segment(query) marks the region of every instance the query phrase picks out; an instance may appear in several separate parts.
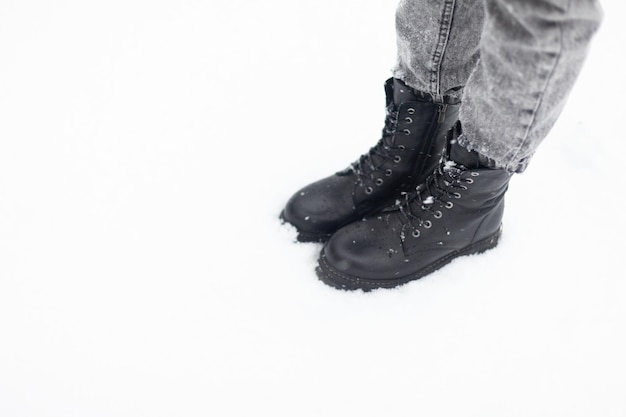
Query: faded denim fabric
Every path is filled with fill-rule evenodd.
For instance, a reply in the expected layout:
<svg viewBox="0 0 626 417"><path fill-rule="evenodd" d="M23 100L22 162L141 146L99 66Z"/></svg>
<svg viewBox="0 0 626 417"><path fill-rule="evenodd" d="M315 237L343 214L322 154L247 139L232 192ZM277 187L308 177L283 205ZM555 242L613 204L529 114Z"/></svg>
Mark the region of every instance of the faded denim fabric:
<svg viewBox="0 0 626 417"><path fill-rule="evenodd" d="M464 146L479 153L492 161L493 166L513 172L523 172L537 148L557 120L583 64L591 38L599 26L603 14L597 0L402 0L397 8L396 19L398 56L393 75L412 87L430 94L438 101L445 95L462 96L460 117L464 132L458 141Z"/></svg>

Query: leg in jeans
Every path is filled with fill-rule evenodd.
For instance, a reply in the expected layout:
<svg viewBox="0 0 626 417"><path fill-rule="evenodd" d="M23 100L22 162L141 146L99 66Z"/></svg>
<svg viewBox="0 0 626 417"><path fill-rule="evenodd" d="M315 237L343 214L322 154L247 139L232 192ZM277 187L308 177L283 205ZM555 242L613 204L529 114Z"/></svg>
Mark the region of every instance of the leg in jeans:
<svg viewBox="0 0 626 417"><path fill-rule="evenodd" d="M480 61L468 80L460 116L464 133L460 139L461 143L494 161L496 167L506 169L512 172L522 172L539 145L556 121L582 66L592 36L598 27L601 19L601 10L596 0L486 0L486 17L480 45Z"/></svg>
<svg viewBox="0 0 626 417"><path fill-rule="evenodd" d="M461 97L462 91L479 58L479 43L484 21L484 7L483 0L447 0L443 1L431 0L402 0L397 8L396 17L397 49L397 62L393 72L394 77L401 79L413 88L427 92L436 98L446 94Z"/></svg>
<svg viewBox="0 0 626 417"><path fill-rule="evenodd" d="M444 94L453 94L465 86L460 114L464 132L459 141L464 145L492 160L494 166L514 172L523 171L542 140L554 124L581 69L589 43L601 20L601 10L596 0L447 0L442 2L426 0L402 0L398 8L397 17L398 61L393 74L412 87L429 92L434 98Z"/></svg>

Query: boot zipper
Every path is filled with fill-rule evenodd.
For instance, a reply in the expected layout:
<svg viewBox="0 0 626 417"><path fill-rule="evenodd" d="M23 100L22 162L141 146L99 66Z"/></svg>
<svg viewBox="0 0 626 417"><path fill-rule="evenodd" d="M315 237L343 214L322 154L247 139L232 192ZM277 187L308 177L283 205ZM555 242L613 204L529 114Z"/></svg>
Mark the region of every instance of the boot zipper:
<svg viewBox="0 0 626 417"><path fill-rule="evenodd" d="M445 118L445 113L448 105L444 103L445 104L441 104L439 107L438 123L443 123Z"/></svg>

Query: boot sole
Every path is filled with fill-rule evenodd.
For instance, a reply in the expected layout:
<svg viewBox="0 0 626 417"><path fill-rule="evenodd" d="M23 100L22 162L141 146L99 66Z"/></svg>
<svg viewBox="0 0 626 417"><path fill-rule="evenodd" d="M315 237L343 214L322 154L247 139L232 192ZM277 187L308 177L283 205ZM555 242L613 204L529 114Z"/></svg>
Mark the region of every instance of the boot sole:
<svg viewBox="0 0 626 417"><path fill-rule="evenodd" d="M326 284L335 288L343 290L356 290L360 289L367 292L379 288L393 288L421 278L443 267L458 257L481 253L493 248L498 244L501 233L501 228L497 232L460 250L451 253L441 258L412 274L403 277L378 280L372 279L361 278L343 273L337 270L328 263L322 249L316 270L317 275L320 280Z"/></svg>

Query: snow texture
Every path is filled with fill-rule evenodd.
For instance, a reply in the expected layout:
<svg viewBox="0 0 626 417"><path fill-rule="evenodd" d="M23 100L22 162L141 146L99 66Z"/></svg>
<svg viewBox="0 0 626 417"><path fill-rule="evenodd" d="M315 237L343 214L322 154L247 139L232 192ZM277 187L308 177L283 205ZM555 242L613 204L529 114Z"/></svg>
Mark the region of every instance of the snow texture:
<svg viewBox="0 0 626 417"><path fill-rule="evenodd" d="M77 1L3 0L0 6L0 417L322 416L619 417L626 415L626 279L623 271L626 199L620 187L626 143L621 125L625 34L621 20L626 7L618 0L605 0L606 18L579 81L560 120L525 173L511 180L501 245L483 255L462 258L426 278L394 290L343 293L323 285L313 273L320 245L294 243L295 231L277 221L284 202L301 186L341 169L377 142L384 117L384 83L395 60L394 2L347 0L341 2L152 0Z"/></svg>

